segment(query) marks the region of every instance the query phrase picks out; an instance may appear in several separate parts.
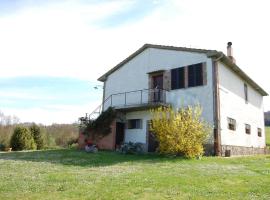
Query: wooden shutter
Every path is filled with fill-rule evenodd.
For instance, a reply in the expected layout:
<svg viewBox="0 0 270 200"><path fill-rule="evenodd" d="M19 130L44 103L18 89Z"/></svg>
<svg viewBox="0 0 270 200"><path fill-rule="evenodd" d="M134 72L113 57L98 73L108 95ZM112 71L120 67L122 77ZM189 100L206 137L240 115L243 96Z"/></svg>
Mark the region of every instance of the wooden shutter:
<svg viewBox="0 0 270 200"><path fill-rule="evenodd" d="M189 81L188 76L188 66L185 66L184 69L184 88L188 88L188 79Z"/></svg>
<svg viewBox="0 0 270 200"><path fill-rule="evenodd" d="M171 72L171 87L172 91L173 89L177 89L177 71L179 70L175 69L172 69Z"/></svg>
<svg viewBox="0 0 270 200"><path fill-rule="evenodd" d="M171 90L171 74L170 70L168 70L164 72L163 79L164 79L163 82L163 88L166 90Z"/></svg>

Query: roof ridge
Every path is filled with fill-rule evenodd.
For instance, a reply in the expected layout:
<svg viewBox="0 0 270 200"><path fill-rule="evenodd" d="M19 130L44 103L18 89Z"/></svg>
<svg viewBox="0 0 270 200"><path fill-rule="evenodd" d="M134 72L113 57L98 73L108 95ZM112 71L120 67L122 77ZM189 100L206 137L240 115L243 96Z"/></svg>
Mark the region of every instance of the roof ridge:
<svg viewBox="0 0 270 200"><path fill-rule="evenodd" d="M145 47L143 46L147 47L162 48L178 49L194 50L214 52L219 52L219 51L211 49L194 48L192 47L177 46L169 45L163 45L155 44L147 43L142 46Z"/></svg>

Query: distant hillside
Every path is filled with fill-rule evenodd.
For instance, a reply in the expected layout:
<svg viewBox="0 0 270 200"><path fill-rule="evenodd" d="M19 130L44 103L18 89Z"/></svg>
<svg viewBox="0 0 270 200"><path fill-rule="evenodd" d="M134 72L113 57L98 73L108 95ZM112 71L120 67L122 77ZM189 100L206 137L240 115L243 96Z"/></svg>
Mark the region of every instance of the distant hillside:
<svg viewBox="0 0 270 200"><path fill-rule="evenodd" d="M266 126L270 126L270 111L264 113L265 123Z"/></svg>

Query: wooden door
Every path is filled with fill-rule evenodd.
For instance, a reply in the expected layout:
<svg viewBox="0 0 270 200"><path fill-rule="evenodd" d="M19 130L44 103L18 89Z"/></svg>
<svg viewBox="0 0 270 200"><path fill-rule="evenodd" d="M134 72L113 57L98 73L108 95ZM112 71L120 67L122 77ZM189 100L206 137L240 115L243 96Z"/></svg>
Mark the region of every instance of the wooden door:
<svg viewBox="0 0 270 200"><path fill-rule="evenodd" d="M156 75L152 77L153 83L153 96L152 98L153 102L158 102L162 101L162 97L163 81L163 74L158 74L160 75Z"/></svg>
<svg viewBox="0 0 270 200"><path fill-rule="evenodd" d="M147 130L148 138L147 137L148 141L148 152L155 152L158 146L158 142L153 132L150 131L150 121L146 124L148 124Z"/></svg>
<svg viewBox="0 0 270 200"><path fill-rule="evenodd" d="M120 122L117 122L116 125L116 133L115 144L116 148L119 147L120 147L120 146L124 141L124 136L125 124Z"/></svg>

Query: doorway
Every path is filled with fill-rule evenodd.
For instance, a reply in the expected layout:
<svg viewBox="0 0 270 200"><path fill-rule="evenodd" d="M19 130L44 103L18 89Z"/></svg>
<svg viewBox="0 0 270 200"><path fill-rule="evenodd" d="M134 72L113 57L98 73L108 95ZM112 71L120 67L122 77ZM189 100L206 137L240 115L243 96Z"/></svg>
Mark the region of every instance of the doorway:
<svg viewBox="0 0 270 200"><path fill-rule="evenodd" d="M158 102L162 101L162 97L163 81L163 74L160 74L152 76L152 84L153 82L152 87L153 91L152 100L154 102Z"/></svg>
<svg viewBox="0 0 270 200"><path fill-rule="evenodd" d="M147 129L148 139L147 137L148 141L148 152L155 152L158 147L159 144L158 141L155 136L153 132L150 131L150 121L148 121Z"/></svg>
<svg viewBox="0 0 270 200"><path fill-rule="evenodd" d="M122 143L123 145L124 140L124 136L125 124L120 122L116 122L116 132L115 145L116 149L120 147L121 145Z"/></svg>

